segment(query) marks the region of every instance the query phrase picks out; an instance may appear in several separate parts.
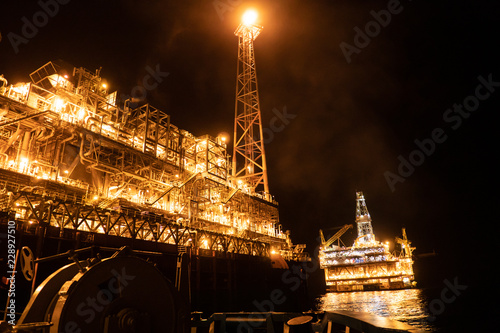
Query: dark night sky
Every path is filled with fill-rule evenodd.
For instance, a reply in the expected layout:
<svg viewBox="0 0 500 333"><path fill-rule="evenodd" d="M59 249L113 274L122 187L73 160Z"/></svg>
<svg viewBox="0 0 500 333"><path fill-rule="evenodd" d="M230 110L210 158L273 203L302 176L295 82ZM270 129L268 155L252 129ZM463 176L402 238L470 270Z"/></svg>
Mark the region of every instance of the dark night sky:
<svg viewBox="0 0 500 333"><path fill-rule="evenodd" d="M42 8L36 1L13 1L0 5L0 27L3 39L0 43L0 70L11 83L28 79L28 74L50 60L62 59L74 65L94 70L100 67L111 88L127 95L145 77L148 66L170 74L147 97L149 102L170 114L174 124L197 135L232 132L234 110L237 40L233 33L243 10L252 5L261 10L262 33L255 42L263 126L268 127L275 108L295 116L266 146L271 191L280 203L281 223L290 230L295 243L307 243L310 253L314 250L318 230L354 222L356 189L364 191L377 237L382 240L393 239L404 225L418 253L437 251L448 269L441 274L448 278L468 274L471 262L478 263L477 252L494 248L490 245L498 236L497 197L498 169L497 153L500 87L479 104L476 111L454 129L455 122L443 120L446 110L474 95L480 76L500 82L498 37L499 27L497 1L456 1L402 0L391 21L347 62L339 45L343 42L354 45L355 27L362 29L374 19L370 12L386 9L392 1L288 0L120 1L72 1L60 6L56 13L15 51L8 37L10 32L22 36L23 17L32 22ZM387 170L397 175L400 155L407 159L417 148L414 141L428 139L435 128L441 128L446 138L403 183L398 182L392 192L384 176ZM349 244L354 237L352 233L345 238Z"/></svg>

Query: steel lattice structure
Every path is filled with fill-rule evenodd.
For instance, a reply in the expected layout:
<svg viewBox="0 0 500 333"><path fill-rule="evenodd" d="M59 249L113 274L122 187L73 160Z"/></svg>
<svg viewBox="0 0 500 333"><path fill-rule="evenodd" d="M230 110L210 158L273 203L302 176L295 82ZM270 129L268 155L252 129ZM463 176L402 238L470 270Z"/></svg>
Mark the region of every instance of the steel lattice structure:
<svg viewBox="0 0 500 333"><path fill-rule="evenodd" d="M251 186L235 186L228 178L231 169L225 143L221 137L202 136L198 137L171 124L169 115L148 104L133 107L126 101L123 106L116 104L116 93L108 93L99 72L93 73L83 68L74 68L73 73L50 61L30 75L32 82L8 85L6 80L0 80L0 210L3 214L0 223L12 218L28 229L36 229L40 232L59 230L62 237L72 230L93 237L98 235L113 236L198 248L254 255L268 255L273 251L280 251L286 257L294 257L289 240L279 224L278 205L270 197L251 192Z"/></svg>
<svg viewBox="0 0 500 333"><path fill-rule="evenodd" d="M263 134L261 113L260 108L254 50L254 41L261 32L262 27L254 24L249 24L241 23L235 32L239 39L237 76L236 87L236 96L233 151L233 169L232 175L236 183L248 183L252 191L263 191L265 196L269 196L269 188L267 174L266 156L265 155Z"/></svg>
<svg viewBox="0 0 500 333"><path fill-rule="evenodd" d="M358 235L358 238L361 243L365 242L368 243L374 241L374 235L372 226L371 222L371 218L367 208L364 196L362 192L356 192L356 219Z"/></svg>

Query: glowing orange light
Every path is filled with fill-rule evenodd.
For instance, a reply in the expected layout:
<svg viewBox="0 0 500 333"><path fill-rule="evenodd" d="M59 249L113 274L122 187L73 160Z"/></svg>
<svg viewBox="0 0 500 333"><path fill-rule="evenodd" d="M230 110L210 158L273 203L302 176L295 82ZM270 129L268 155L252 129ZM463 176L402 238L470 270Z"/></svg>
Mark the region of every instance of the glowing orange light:
<svg viewBox="0 0 500 333"><path fill-rule="evenodd" d="M258 14L255 10L251 9L249 9L243 14L242 21L243 24L249 26L247 25L252 25L256 23L258 15Z"/></svg>

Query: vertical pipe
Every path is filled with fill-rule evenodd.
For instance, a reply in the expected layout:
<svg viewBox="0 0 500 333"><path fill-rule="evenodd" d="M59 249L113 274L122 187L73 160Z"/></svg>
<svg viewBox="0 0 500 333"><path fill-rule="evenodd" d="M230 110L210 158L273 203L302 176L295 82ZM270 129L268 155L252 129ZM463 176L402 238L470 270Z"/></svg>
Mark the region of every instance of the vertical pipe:
<svg viewBox="0 0 500 333"><path fill-rule="evenodd" d="M145 128L143 135L143 153L147 152L146 151L146 145L148 133L149 125L149 104L146 105L145 123L146 121Z"/></svg>

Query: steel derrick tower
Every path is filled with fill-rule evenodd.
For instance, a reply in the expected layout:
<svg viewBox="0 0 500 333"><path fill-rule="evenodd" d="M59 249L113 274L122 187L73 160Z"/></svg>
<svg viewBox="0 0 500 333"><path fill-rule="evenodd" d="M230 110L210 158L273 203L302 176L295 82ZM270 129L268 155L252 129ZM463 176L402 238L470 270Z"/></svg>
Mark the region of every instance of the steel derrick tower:
<svg viewBox="0 0 500 333"><path fill-rule="evenodd" d="M266 161L263 136L262 121L260 108L254 50L254 41L260 33L263 27L255 24L257 13L250 10L245 13L242 22L235 31L235 35L239 37L235 113L232 170L233 181L237 184L249 186L251 191L264 191L265 198L269 198L269 191Z"/></svg>
<svg viewBox="0 0 500 333"><path fill-rule="evenodd" d="M375 239L371 222L372 221L370 215L368 211L363 192L356 192L356 219L358 234L358 240L360 244L369 244L375 240Z"/></svg>

